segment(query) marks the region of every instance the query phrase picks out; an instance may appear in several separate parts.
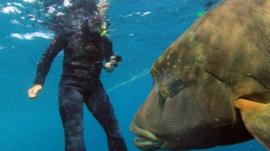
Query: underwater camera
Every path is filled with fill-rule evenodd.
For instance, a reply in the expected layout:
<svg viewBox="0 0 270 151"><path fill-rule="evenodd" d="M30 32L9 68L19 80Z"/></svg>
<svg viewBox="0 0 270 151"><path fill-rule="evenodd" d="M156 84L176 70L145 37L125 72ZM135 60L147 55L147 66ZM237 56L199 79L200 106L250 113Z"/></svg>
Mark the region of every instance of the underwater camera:
<svg viewBox="0 0 270 151"><path fill-rule="evenodd" d="M122 62L122 57L120 56L111 56L110 59L110 61L113 65L114 66L116 67L121 60Z"/></svg>

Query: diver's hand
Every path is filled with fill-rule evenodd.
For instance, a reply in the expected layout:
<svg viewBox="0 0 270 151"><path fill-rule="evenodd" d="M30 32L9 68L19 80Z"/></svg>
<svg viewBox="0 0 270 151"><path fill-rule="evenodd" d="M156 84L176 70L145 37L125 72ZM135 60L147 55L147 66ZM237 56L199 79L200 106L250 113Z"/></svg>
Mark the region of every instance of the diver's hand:
<svg viewBox="0 0 270 151"><path fill-rule="evenodd" d="M35 99L37 96L39 92L42 88L42 85L38 84L35 85L28 90L28 97L31 99Z"/></svg>
<svg viewBox="0 0 270 151"><path fill-rule="evenodd" d="M114 65L110 62L108 62L104 64L104 67L107 72L112 72L114 67Z"/></svg>

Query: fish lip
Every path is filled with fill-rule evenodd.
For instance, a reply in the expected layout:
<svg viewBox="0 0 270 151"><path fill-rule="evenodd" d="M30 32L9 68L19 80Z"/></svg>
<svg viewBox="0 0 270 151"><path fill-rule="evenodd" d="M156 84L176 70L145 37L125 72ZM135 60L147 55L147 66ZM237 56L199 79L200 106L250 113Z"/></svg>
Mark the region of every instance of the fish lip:
<svg viewBox="0 0 270 151"><path fill-rule="evenodd" d="M138 136L143 137L150 140L155 141L159 141L157 137L152 133L146 130L139 127L133 122L132 123L130 127L131 131Z"/></svg>
<svg viewBox="0 0 270 151"><path fill-rule="evenodd" d="M137 147L143 150L152 150L161 148L161 147L163 144L154 134L146 130L139 127L133 122L132 121L130 128L131 131L135 134L136 134L136 137L134 142Z"/></svg>

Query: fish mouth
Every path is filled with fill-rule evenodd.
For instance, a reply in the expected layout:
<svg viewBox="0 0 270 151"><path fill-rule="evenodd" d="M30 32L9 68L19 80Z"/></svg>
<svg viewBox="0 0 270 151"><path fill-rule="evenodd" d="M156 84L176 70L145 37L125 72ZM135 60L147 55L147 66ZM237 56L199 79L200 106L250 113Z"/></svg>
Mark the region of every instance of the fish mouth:
<svg viewBox="0 0 270 151"><path fill-rule="evenodd" d="M132 123L130 127L130 129L135 135L136 133L135 143L136 147L137 147L143 150L148 151L158 149L160 149L163 143L152 133L146 130L139 127L133 122Z"/></svg>

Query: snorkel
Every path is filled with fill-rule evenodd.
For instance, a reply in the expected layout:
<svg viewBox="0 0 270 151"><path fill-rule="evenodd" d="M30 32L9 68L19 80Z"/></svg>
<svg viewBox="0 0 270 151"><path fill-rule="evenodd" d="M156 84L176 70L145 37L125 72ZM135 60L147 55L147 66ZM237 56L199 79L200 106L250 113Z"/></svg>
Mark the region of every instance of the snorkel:
<svg viewBox="0 0 270 151"><path fill-rule="evenodd" d="M102 23L101 28L100 36L103 37L107 35L109 31L108 28L108 23L106 21Z"/></svg>
<svg viewBox="0 0 270 151"><path fill-rule="evenodd" d="M105 18L107 9L108 9L109 4L107 0L99 0L99 2L97 4L97 9L100 15L102 16L103 20L101 27L101 29L100 36L103 37L107 35L109 31L108 28L109 25Z"/></svg>

